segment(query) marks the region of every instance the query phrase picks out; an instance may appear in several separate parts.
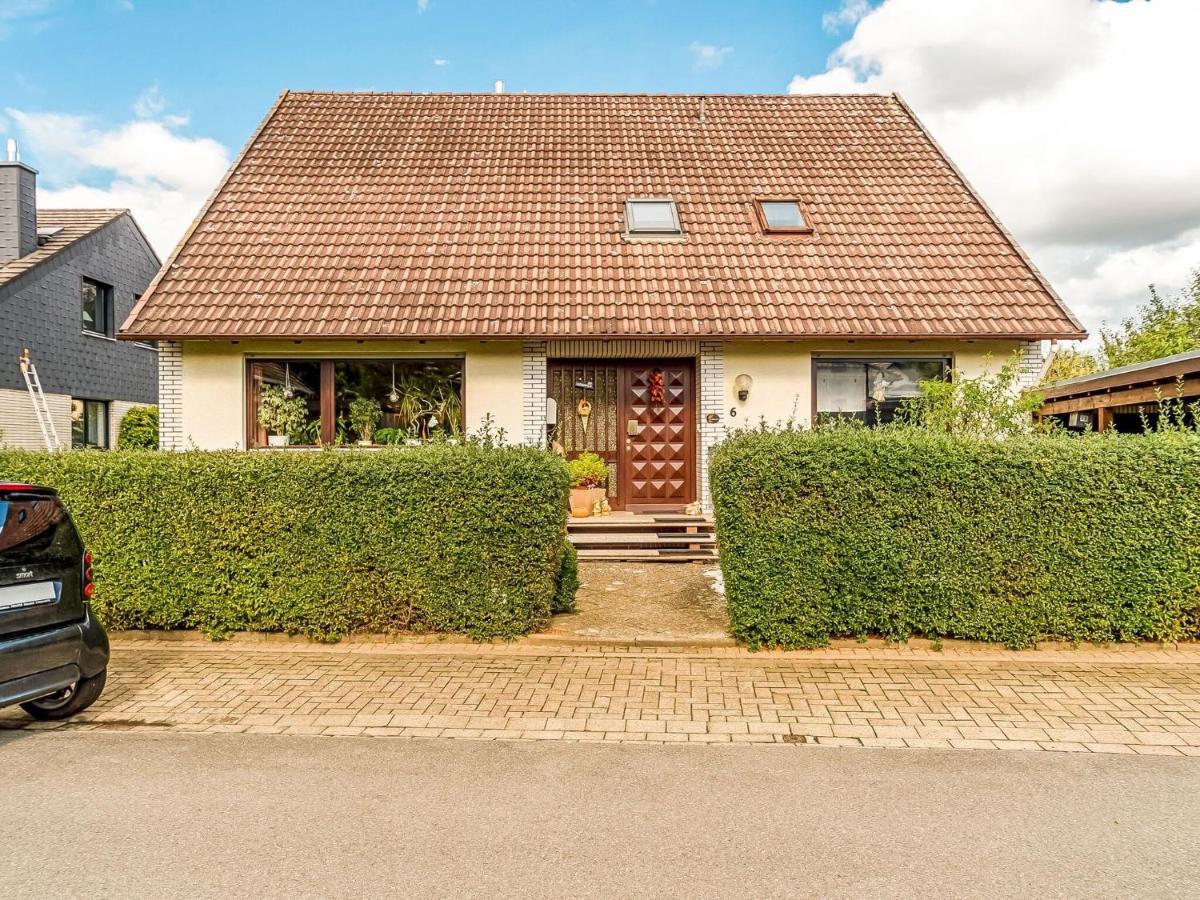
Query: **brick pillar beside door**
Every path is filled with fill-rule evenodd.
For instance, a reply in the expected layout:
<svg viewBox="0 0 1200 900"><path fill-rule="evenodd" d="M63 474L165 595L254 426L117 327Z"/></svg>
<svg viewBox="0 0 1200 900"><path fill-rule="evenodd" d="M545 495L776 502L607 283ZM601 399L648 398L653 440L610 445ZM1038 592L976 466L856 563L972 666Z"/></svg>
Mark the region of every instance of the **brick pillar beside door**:
<svg viewBox="0 0 1200 900"><path fill-rule="evenodd" d="M698 379L699 385L699 423L698 436L699 492L703 511L712 512L712 505L708 477L711 450L724 436L726 428L726 407L724 361L724 344L718 341L702 342L700 346ZM710 416L716 416L716 422L709 422Z"/></svg>
<svg viewBox="0 0 1200 900"><path fill-rule="evenodd" d="M546 342L524 342L522 350L523 415L523 429L522 442L533 446L544 447L546 442L547 381Z"/></svg>

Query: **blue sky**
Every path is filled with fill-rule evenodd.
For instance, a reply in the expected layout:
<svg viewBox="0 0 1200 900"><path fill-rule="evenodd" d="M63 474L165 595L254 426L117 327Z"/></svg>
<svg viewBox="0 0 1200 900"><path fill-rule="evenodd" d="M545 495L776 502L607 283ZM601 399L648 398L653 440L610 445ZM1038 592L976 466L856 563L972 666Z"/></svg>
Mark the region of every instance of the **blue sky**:
<svg viewBox="0 0 1200 900"><path fill-rule="evenodd" d="M1182 288L1200 260L1200 118L1185 112L1195 107L1195 35L1200 33L1200 0L483 0L349 0L340 4L302 0L0 0L0 137L18 138L24 159L39 169L39 203L44 206L130 207L164 259L282 89L486 91L500 78L510 91L812 92L899 91L1069 304L1092 330L1130 314L1152 283L1168 294Z"/></svg>
<svg viewBox="0 0 1200 900"><path fill-rule="evenodd" d="M821 26L822 14L838 6L838 0L748 0L735 5L707 0L546 0L528 3L475 0L418 0L327 2L112 0L41 2L33 0L0 0L0 10L8 8L0 105L78 113L112 121L127 118L138 96L156 84L168 111L190 117L185 130L209 136L228 146L240 147L281 89L483 91L502 78L510 90L556 91L782 92L795 73L819 71L839 40Z"/></svg>

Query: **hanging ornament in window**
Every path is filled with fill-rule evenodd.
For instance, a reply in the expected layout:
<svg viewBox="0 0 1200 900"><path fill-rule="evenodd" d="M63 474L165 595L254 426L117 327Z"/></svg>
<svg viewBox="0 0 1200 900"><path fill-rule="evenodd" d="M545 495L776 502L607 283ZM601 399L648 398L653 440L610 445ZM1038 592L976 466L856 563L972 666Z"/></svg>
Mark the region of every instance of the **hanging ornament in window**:
<svg viewBox="0 0 1200 900"><path fill-rule="evenodd" d="M582 430L586 432L592 409L592 404L586 396L579 399L577 406L577 412L580 418L582 425Z"/></svg>
<svg viewBox="0 0 1200 900"><path fill-rule="evenodd" d="M397 390L395 382L395 364L393 363L391 367L391 389L388 395L388 399L391 404L396 404L399 399L399 393Z"/></svg>
<svg viewBox="0 0 1200 900"><path fill-rule="evenodd" d="M290 399L295 395L290 383L290 364L285 362L285 374L284 397Z"/></svg>
<svg viewBox="0 0 1200 900"><path fill-rule="evenodd" d="M665 386L663 372L659 369L654 369L649 376L649 397L651 402L655 404L662 404L665 399Z"/></svg>

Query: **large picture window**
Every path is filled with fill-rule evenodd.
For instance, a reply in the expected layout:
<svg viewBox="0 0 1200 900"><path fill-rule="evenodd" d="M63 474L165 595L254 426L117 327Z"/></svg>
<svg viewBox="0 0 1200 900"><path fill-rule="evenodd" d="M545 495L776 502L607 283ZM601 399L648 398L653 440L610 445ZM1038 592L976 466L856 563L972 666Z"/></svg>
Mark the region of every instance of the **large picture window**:
<svg viewBox="0 0 1200 900"><path fill-rule="evenodd" d="M463 433L462 359L278 359L255 359L248 362L247 440L251 448L274 446L298 447L403 444L418 444L441 437L456 438Z"/></svg>
<svg viewBox="0 0 1200 900"><path fill-rule="evenodd" d="M817 422L840 418L856 419L868 426L891 423L904 402L920 396L920 382L947 378L951 362L946 358L892 359L820 359L814 360L815 413Z"/></svg>

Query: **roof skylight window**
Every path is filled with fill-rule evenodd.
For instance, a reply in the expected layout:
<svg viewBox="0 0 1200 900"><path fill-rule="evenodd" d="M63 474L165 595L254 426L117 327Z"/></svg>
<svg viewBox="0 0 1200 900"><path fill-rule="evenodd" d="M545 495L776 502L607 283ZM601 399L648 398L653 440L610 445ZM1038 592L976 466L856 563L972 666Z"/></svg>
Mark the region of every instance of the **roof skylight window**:
<svg viewBox="0 0 1200 900"><path fill-rule="evenodd" d="M808 224L798 201L793 199L757 200L758 211L764 230L771 232L806 232L811 229Z"/></svg>
<svg viewBox="0 0 1200 900"><path fill-rule="evenodd" d="M626 231L631 235L678 235L682 233L677 209L674 201L668 198L646 198L626 200Z"/></svg>

